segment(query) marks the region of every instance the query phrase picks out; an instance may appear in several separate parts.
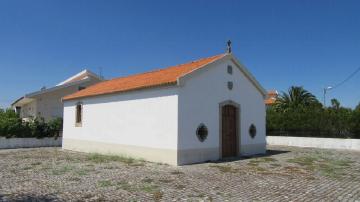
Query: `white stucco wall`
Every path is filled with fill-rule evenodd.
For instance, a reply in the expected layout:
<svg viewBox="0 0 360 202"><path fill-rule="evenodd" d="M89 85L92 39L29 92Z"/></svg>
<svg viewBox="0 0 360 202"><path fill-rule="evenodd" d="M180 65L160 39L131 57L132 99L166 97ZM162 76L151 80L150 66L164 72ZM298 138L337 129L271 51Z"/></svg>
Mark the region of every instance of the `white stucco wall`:
<svg viewBox="0 0 360 202"><path fill-rule="evenodd" d="M147 159L153 161L176 164L177 134L178 126L177 122L178 112L178 92L176 87L162 87L128 92L124 93L85 98L80 100L65 101L64 106L63 148L67 149L90 152L111 153ZM81 127L75 127L75 106L79 101L83 103L83 119Z"/></svg>
<svg viewBox="0 0 360 202"><path fill-rule="evenodd" d="M240 151L242 155L245 155L265 152L265 110L264 99L262 95L248 79L244 75L230 59L223 62L219 61L206 68L194 73L188 78L186 78L179 90L179 134L178 147L181 152L179 154L179 164L195 162L207 160L214 160L220 158L219 153L219 142L220 134L219 127L220 123L219 108L220 103L230 100L240 105L240 118L239 122L240 132ZM199 141L196 136L196 130L200 123L204 123L207 127L209 132L207 139L203 142ZM257 129L257 135L253 140L249 135L248 129L253 122ZM233 75L227 74L227 65L232 65L233 69ZM229 90L227 86L228 81L233 81L233 89Z"/></svg>
<svg viewBox="0 0 360 202"><path fill-rule="evenodd" d="M40 139L34 138L8 138L0 137L0 149L6 149L23 148L27 148L46 147L50 147L61 146L62 140L62 138L60 137L56 138L48 137Z"/></svg>
<svg viewBox="0 0 360 202"><path fill-rule="evenodd" d="M360 151L360 139L350 139L328 138L323 138L301 137L296 137L274 136L267 136L267 144L270 145L294 146L299 147L310 147L317 148L338 149L342 149L355 150Z"/></svg>
<svg viewBox="0 0 360 202"><path fill-rule="evenodd" d="M96 83L100 81L97 79L93 79L86 82L76 85L71 86L51 92L42 94L39 95L34 97L36 100L36 116L40 116L44 118L46 122L47 121L54 118L59 117L63 117L63 107L62 98L67 95L71 94L78 91L78 86L87 87Z"/></svg>

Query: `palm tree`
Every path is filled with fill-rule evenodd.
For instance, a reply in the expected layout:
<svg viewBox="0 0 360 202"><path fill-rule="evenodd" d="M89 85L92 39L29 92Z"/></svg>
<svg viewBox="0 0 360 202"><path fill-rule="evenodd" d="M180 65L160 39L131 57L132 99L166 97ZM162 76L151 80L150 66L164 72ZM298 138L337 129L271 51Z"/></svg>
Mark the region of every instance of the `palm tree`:
<svg viewBox="0 0 360 202"><path fill-rule="evenodd" d="M309 106L313 104L318 104L319 102L314 95L300 86L291 86L288 91L286 94L286 92L282 92L282 94L277 98L276 102L276 106L278 109L282 109L284 110L288 109L292 107L307 106Z"/></svg>
<svg viewBox="0 0 360 202"><path fill-rule="evenodd" d="M334 109L339 110L340 108L340 103L337 99L333 98L332 100L331 98L331 107Z"/></svg>

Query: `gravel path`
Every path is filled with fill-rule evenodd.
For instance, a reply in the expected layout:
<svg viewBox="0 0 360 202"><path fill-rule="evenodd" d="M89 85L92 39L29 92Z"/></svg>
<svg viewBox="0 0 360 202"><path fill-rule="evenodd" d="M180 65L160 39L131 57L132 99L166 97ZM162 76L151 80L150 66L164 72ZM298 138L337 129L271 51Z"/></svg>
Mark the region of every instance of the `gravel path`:
<svg viewBox="0 0 360 202"><path fill-rule="evenodd" d="M268 154L264 156L242 159L225 162L215 162L178 167L113 156L106 156L65 151L58 148L47 148L4 150L0 150L0 201L180 201L184 200L193 201L331 201L360 201L360 152L288 147L272 147L268 148Z"/></svg>

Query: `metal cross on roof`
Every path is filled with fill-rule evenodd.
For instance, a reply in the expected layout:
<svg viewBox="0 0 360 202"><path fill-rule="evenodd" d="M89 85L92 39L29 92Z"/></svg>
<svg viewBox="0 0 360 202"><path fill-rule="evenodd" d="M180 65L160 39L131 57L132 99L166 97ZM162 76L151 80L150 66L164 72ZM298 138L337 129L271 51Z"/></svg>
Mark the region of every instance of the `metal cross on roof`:
<svg viewBox="0 0 360 202"><path fill-rule="evenodd" d="M232 52L231 47L231 40L228 40L227 45L227 53L231 53Z"/></svg>

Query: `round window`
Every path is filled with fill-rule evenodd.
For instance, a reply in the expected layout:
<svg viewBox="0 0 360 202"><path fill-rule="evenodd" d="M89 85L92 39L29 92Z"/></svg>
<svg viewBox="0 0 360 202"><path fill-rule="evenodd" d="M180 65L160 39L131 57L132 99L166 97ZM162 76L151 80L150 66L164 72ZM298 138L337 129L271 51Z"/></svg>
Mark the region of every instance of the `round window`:
<svg viewBox="0 0 360 202"><path fill-rule="evenodd" d="M252 125L249 127L249 134L253 139L256 135L256 126L254 124L250 124Z"/></svg>
<svg viewBox="0 0 360 202"><path fill-rule="evenodd" d="M200 124L197 129L196 131L196 135L200 142L204 142L208 135L208 131L207 127L203 124Z"/></svg>

